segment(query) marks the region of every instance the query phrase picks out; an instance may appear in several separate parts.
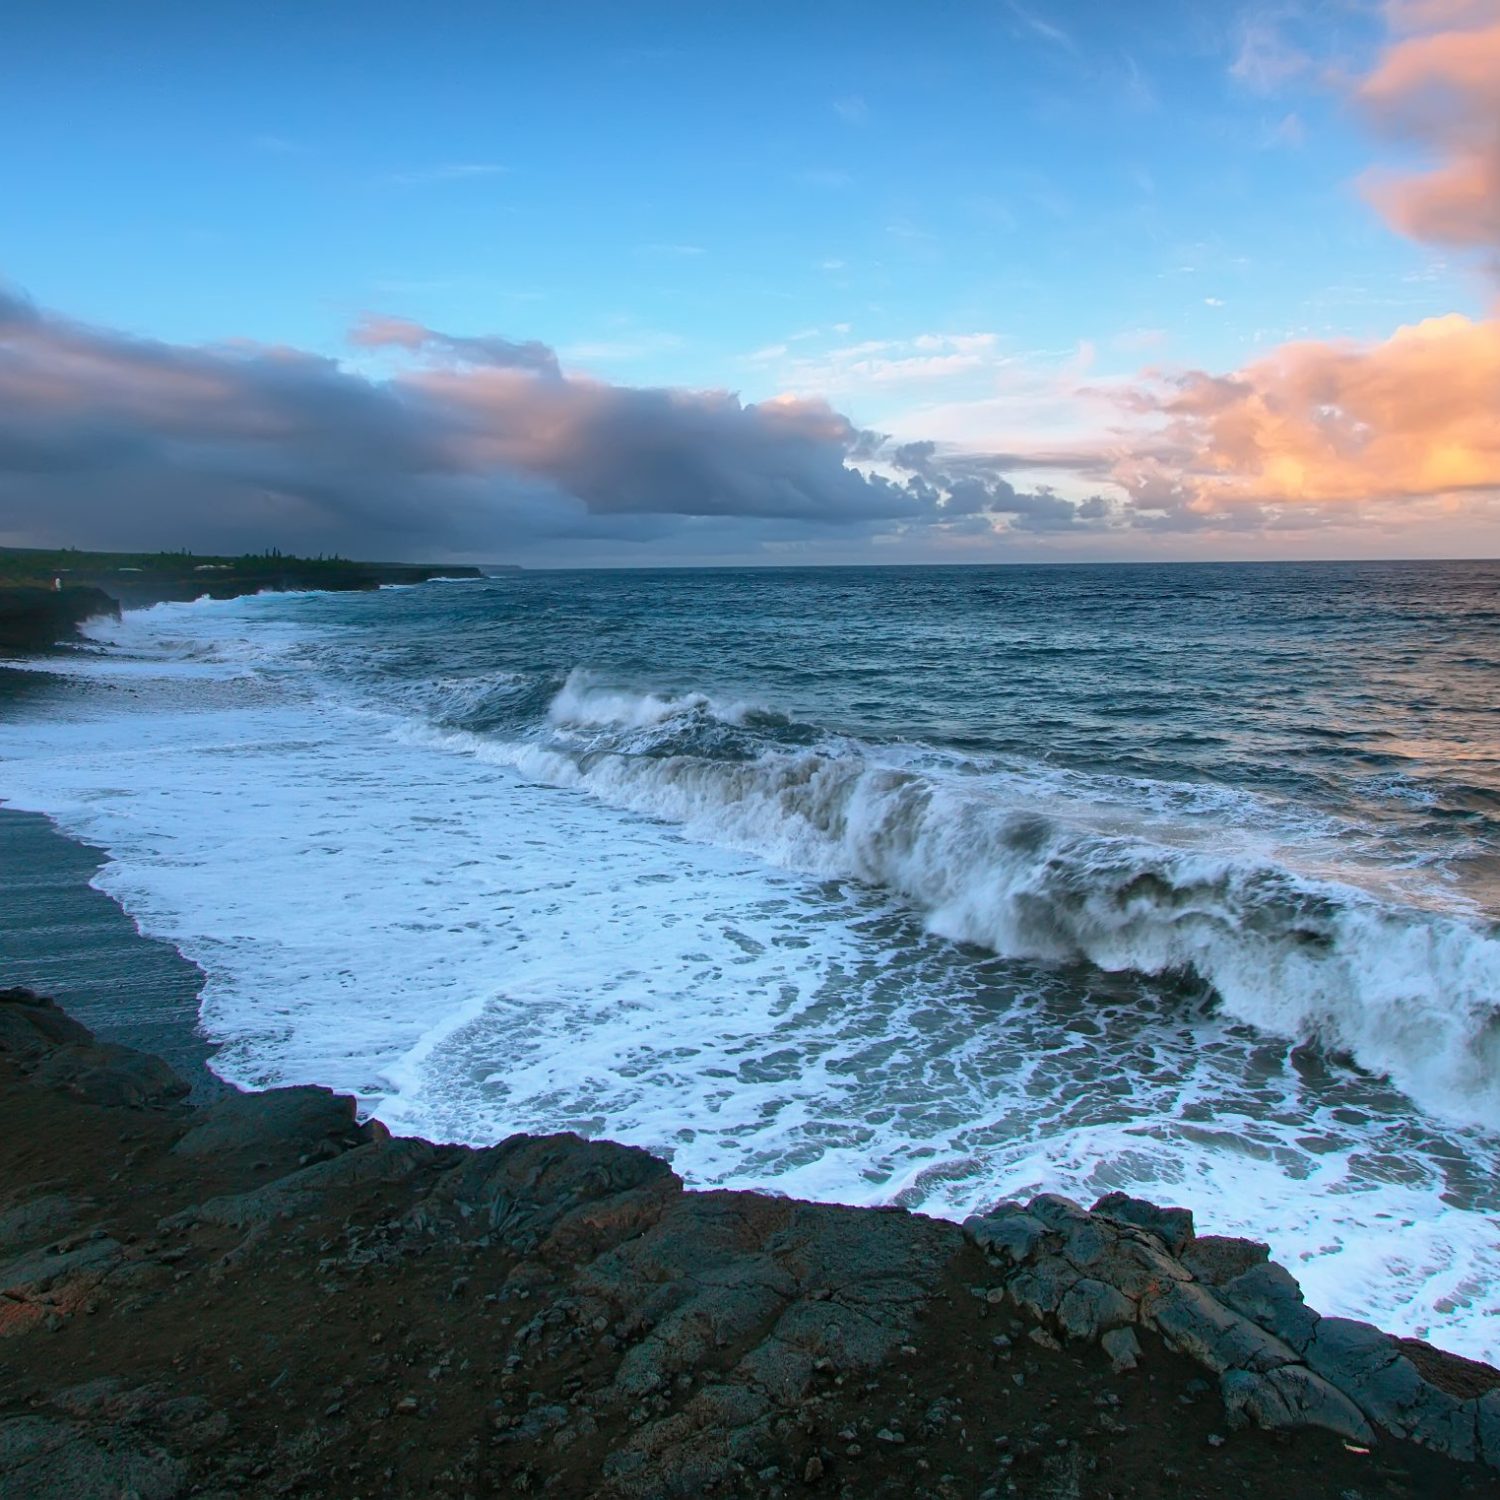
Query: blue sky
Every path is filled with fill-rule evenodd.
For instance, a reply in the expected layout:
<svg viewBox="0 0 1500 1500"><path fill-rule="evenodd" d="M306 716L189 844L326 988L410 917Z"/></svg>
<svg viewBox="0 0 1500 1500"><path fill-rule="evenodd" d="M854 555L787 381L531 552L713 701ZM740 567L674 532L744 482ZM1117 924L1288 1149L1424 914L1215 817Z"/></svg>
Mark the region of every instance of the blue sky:
<svg viewBox="0 0 1500 1500"><path fill-rule="evenodd" d="M1366 171L1414 160L1410 142L1382 138L1351 108L1348 81L1368 75L1392 40L1388 9L1351 0L1249 7L1215 3L763 4L754 8L674 4L77 4L13 13L0 66L0 277L41 306L89 324L183 345L242 338L335 357L374 379L389 371L388 353L349 346L349 328L372 312L447 332L544 340L571 372L622 385L729 388L751 403L785 393L826 400L860 427L979 449L1077 440L1100 416L1077 390L1156 366L1232 372L1291 339L1383 341L1399 326L1446 313L1482 319L1495 291L1473 256L1394 232L1358 186Z"/></svg>

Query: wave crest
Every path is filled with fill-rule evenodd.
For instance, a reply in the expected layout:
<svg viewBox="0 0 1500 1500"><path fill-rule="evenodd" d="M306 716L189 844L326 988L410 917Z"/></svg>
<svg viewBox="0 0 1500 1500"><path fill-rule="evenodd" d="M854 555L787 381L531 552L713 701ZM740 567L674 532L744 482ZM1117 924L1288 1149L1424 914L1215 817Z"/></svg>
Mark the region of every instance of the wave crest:
<svg viewBox="0 0 1500 1500"><path fill-rule="evenodd" d="M1387 1075L1425 1108L1441 1115L1483 1125L1500 1116L1500 936L1479 924L1378 900L1352 887L1302 877L1274 863L1166 845L1134 835L1102 832L1052 806L1028 804L1017 784L882 765L861 754L776 748L742 760L565 746L544 742L501 743L465 734L463 747L552 784L579 787L611 804L679 824L696 837L739 848L791 869L888 888L915 906L933 933L1007 955L1156 975L1188 971L1211 985L1230 1014L1265 1031L1347 1053L1366 1069ZM707 711L690 697L671 699L564 688L567 699L555 722L582 711L619 728L660 725L676 714Z"/></svg>

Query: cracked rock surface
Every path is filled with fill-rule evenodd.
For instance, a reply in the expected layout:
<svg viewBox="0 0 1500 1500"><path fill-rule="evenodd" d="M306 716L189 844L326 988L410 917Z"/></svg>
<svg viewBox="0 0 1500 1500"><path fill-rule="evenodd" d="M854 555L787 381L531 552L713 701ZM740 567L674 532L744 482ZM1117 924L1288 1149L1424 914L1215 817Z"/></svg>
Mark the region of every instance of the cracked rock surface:
<svg viewBox="0 0 1500 1500"><path fill-rule="evenodd" d="M0 1494L38 1500L255 1496L653 1496L1034 1497L1086 1500L1273 1494L1318 1497L1492 1496L1497 1372L1306 1309L1293 1281L1248 1242L1196 1238L1189 1213L1114 1198L1090 1211L1046 1196L959 1226L898 1211L842 1208L744 1192L688 1192L666 1163L636 1149L569 1136L516 1137L481 1151L392 1138L324 1089L277 1090L193 1108L159 1061L100 1044L54 1007L22 992L0 992Z"/></svg>

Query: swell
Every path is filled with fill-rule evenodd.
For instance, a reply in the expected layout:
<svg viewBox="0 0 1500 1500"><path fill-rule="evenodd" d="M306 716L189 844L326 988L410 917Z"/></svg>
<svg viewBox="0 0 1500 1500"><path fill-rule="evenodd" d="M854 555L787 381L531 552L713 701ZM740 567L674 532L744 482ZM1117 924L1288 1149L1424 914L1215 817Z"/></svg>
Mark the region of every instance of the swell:
<svg viewBox="0 0 1500 1500"><path fill-rule="evenodd" d="M1500 1115L1500 937L1487 925L1381 900L1350 886L1300 875L1276 862L1101 829L1055 801L1042 781L973 775L931 764L885 765L873 750L846 739L806 747L792 722L739 703L722 710L707 697L593 692L574 675L553 696L544 722L519 739L431 728L425 734L545 782L585 790L608 803L678 824L694 837L744 850L791 869L888 888L913 906L935 934L1011 956L1058 962L1085 960L1104 970L1195 975L1214 989L1228 1013L1267 1032L1348 1054L1365 1069L1384 1074L1434 1115L1490 1126Z"/></svg>

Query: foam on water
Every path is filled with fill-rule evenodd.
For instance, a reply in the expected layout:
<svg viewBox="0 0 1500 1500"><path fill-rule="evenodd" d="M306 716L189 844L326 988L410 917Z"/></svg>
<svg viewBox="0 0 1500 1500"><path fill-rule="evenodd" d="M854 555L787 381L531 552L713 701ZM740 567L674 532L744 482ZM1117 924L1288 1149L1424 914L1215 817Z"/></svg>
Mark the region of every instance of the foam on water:
<svg viewBox="0 0 1500 1500"><path fill-rule="evenodd" d="M1492 1360L1500 1355L1500 1141L1482 1127L1497 1070L1483 1066L1494 939L1457 919L1293 872L1275 856L1328 835L1322 814L1273 810L1233 789L1104 780L814 731L739 694L637 689L597 676L558 674L539 695L534 675L497 666L360 683L329 675L348 647L337 626L277 601L163 607L100 630L112 653L76 659L55 700L0 725L0 796L47 813L112 854L99 879L148 932L170 939L209 975L202 1015L226 1077L249 1086L311 1080L354 1092L397 1129L483 1142L516 1130L578 1129L663 1150L691 1183L756 1187L848 1202L899 1202L952 1217L1041 1188L1089 1198L1116 1188L1193 1205L1202 1228L1268 1239L1319 1305ZM1386 1081L1276 1036L1333 1041L1470 1124L1438 1124ZM484 734L437 722L478 716L502 726Z"/></svg>

